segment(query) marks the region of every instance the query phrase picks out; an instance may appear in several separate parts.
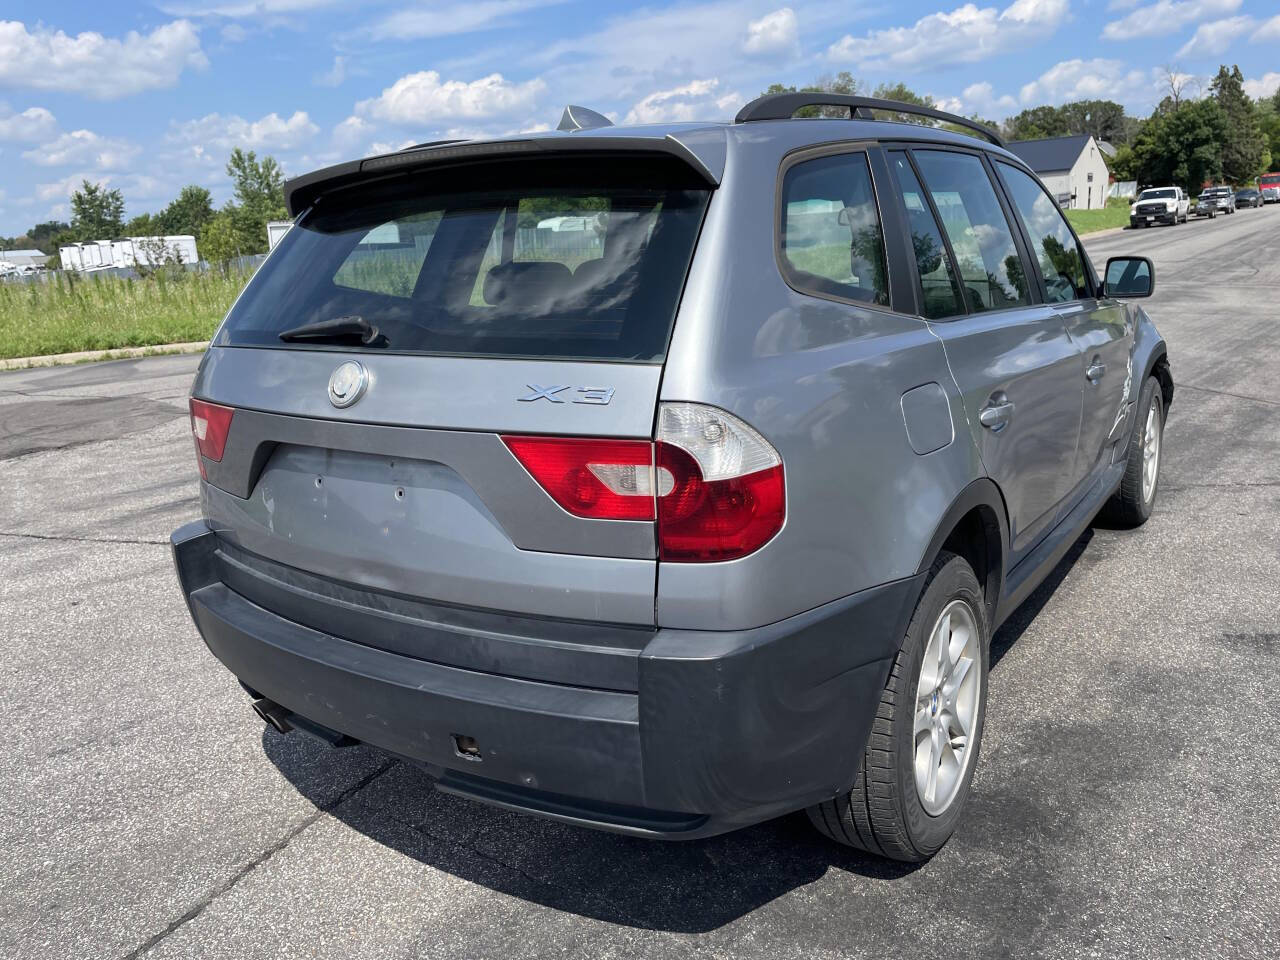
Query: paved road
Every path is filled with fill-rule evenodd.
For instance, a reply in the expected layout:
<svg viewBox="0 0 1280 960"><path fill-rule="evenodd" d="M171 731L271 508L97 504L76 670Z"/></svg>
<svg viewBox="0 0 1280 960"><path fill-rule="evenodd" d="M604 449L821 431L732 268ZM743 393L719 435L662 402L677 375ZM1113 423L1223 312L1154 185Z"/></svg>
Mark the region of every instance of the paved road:
<svg viewBox="0 0 1280 960"><path fill-rule="evenodd" d="M193 455L181 408L195 359L163 358L0 375L0 915L0 957L687 957L1273 957L1280 918L1280 736L1280 497L1280 207L1180 227L1110 235L1090 243L1095 259L1126 250L1154 257L1159 288L1149 307L1169 341L1177 386L1158 512L1140 533L1093 529L997 638L984 752L961 832L929 865L907 869L825 845L799 815L709 841L674 846L585 832L435 794L422 774L364 748L335 752L262 730L233 680L200 645L170 573L166 535L196 513Z"/></svg>

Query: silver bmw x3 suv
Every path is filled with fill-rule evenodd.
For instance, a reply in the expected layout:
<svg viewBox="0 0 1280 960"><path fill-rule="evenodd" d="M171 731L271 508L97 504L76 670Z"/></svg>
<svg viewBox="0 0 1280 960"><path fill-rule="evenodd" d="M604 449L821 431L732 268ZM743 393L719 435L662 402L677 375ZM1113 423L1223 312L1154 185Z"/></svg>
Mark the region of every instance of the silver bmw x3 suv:
<svg viewBox="0 0 1280 960"><path fill-rule="evenodd" d="M198 370L190 403L204 518L172 534L177 573L199 632L274 728L375 747L425 768L450 793L573 823L648 837L698 838L806 808L818 830L843 843L906 861L929 858L953 832L969 791L984 728L990 637L1102 510L1123 526L1143 523L1157 496L1163 426L1174 390L1163 339L1132 298L1150 294L1155 276L1143 257L1109 260L1101 279L1043 184L992 132L956 116L868 98L799 94L761 97L730 123L621 127L572 107L556 133L423 145L306 174L285 186L295 223L233 305ZM792 119L814 104L848 110L848 119Z"/></svg>

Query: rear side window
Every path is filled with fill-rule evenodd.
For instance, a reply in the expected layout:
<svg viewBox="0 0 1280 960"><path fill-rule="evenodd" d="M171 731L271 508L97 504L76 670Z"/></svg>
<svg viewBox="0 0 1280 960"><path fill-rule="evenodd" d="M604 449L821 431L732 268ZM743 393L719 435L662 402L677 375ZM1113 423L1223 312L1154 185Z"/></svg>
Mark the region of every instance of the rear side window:
<svg viewBox="0 0 1280 960"><path fill-rule="evenodd" d="M658 362L662 361L709 194L687 171L621 157L607 164L565 159L439 171L333 194L301 217L244 291L216 340L223 345L365 349L479 356ZM343 342L282 343L278 335L301 325L357 315L377 327L382 337L365 347L352 337Z"/></svg>
<svg viewBox="0 0 1280 960"><path fill-rule="evenodd" d="M851 153L798 162L787 169L783 181L780 232L783 270L789 284L804 292L880 305L889 304L883 237L866 155L862 153Z"/></svg>
<svg viewBox="0 0 1280 960"><path fill-rule="evenodd" d="M957 152L922 150L913 153L955 255L965 298L971 313L1029 304L1027 280L1012 233L983 164L977 156Z"/></svg>
<svg viewBox="0 0 1280 960"><path fill-rule="evenodd" d="M921 285L922 315L929 319L939 319L966 313L960 297L960 289L940 231L921 186L904 152L894 151L889 154L889 160L902 193L907 221Z"/></svg>
<svg viewBox="0 0 1280 960"><path fill-rule="evenodd" d="M1090 296L1082 252L1058 207L1036 181L1025 172L1001 161L998 166L1008 188L1009 195L1026 231L1045 283L1047 303L1066 302Z"/></svg>

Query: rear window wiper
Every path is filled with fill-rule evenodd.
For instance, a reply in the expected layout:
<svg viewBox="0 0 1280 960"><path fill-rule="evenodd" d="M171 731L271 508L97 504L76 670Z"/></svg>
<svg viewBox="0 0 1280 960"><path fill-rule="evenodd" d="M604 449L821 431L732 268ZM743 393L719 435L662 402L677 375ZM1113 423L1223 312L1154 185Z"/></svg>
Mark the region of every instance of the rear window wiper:
<svg viewBox="0 0 1280 960"><path fill-rule="evenodd" d="M331 340L338 341L357 338L366 346L388 344L387 338L372 324L359 315L348 315L301 325L282 332L277 336L283 341Z"/></svg>

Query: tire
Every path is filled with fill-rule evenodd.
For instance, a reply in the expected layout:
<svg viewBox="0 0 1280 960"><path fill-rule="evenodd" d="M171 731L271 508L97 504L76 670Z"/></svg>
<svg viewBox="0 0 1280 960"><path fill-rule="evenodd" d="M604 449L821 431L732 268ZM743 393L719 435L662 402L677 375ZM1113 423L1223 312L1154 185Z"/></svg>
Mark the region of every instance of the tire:
<svg viewBox="0 0 1280 960"><path fill-rule="evenodd" d="M1156 377L1148 377L1140 393L1134 426L1127 444L1125 473L1119 487L1102 509L1102 518L1115 525L1132 528L1143 525L1152 513L1159 489L1159 470L1162 460L1165 411L1161 387ZM1148 426L1154 426L1155 439L1154 452L1154 466L1149 485L1144 485L1144 472L1147 462L1146 451L1149 443ZM1155 422L1149 424L1151 416Z"/></svg>
<svg viewBox="0 0 1280 960"><path fill-rule="evenodd" d="M920 862L932 857L953 834L967 799L979 753L986 704L990 638L983 593L971 567L962 557L944 551L932 565L879 703L870 737L852 789L807 810L810 820L819 831L838 843L899 861ZM942 745L937 756L959 763L959 774L944 784L941 760L935 769L933 812L927 811L922 789L917 786L917 743L930 758L934 742ZM944 612L949 615L951 646L962 645L951 667L925 666L925 655L936 633L940 638ZM945 744L931 733L947 717L952 721ZM922 670L926 676L926 692L941 673L942 694L920 692ZM924 728L917 733L917 706L923 704ZM961 664L967 662L953 690L946 692ZM967 716L969 737L955 736ZM963 760L958 760L955 742L964 739ZM919 766L926 781L931 764L926 758Z"/></svg>

